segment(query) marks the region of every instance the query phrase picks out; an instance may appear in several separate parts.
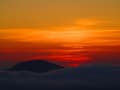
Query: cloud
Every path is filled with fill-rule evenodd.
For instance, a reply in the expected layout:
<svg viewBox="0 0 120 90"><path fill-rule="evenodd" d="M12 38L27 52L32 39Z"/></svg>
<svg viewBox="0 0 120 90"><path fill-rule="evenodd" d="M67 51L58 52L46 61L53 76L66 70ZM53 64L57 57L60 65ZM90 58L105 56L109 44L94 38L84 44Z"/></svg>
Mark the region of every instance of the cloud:
<svg viewBox="0 0 120 90"><path fill-rule="evenodd" d="M74 23L81 26L92 26L100 24L104 22L105 21L94 19L82 19L78 20Z"/></svg>
<svg viewBox="0 0 120 90"><path fill-rule="evenodd" d="M102 19L88 18L83 18L85 19L80 19L76 20L73 24L74 27L82 29L86 29L90 30L88 29L97 30L95 29L107 30L105 29L112 30L110 29L115 30L117 29L118 31L120 29L119 25L120 27L120 23L118 21L110 19Z"/></svg>
<svg viewBox="0 0 120 90"><path fill-rule="evenodd" d="M19 90L24 89L31 90L36 89L36 90L40 89L45 90L51 90L49 89L56 90L60 90L58 89L67 90L73 90L73 89L77 90L84 89L84 90L88 89L103 88L103 90L107 88L111 89L120 88L120 68L118 67L114 67L107 65L89 65L87 66L83 65L83 66L76 68L68 68L61 70L50 72L42 74L40 74L29 72L13 72L1 71L0 74L0 89L3 90L11 89L14 90Z"/></svg>

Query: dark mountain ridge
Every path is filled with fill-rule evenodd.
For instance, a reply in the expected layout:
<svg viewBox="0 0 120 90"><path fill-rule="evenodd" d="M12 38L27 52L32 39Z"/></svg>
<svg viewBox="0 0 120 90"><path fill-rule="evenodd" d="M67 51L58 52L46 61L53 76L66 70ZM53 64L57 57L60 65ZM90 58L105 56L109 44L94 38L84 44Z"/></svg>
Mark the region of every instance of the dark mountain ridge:
<svg viewBox="0 0 120 90"><path fill-rule="evenodd" d="M31 61L22 62L17 64L11 68L7 69L10 71L29 71L39 73L51 71L59 69L62 69L63 67L59 65L52 63L49 62L44 60L29 60Z"/></svg>

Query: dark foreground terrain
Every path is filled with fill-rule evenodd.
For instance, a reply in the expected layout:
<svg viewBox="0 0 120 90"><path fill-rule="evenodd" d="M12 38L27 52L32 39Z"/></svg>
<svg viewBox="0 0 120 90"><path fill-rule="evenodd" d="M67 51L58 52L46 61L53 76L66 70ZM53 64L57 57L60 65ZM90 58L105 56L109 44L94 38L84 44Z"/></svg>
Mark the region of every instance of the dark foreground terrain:
<svg viewBox="0 0 120 90"><path fill-rule="evenodd" d="M60 70L56 70L49 72L43 73L39 73L24 71L17 72L17 71L12 72L10 71L1 71L0 74L0 90L120 90L120 67L118 67L107 65L91 65L89 66L83 66L75 68L65 68Z"/></svg>
<svg viewBox="0 0 120 90"><path fill-rule="evenodd" d="M109 65L85 65L75 68L63 68L57 65L50 63L42 61L29 61L31 62L27 62L18 64L11 68L7 71L1 71L0 74L0 90L120 90L120 67L113 66Z"/></svg>

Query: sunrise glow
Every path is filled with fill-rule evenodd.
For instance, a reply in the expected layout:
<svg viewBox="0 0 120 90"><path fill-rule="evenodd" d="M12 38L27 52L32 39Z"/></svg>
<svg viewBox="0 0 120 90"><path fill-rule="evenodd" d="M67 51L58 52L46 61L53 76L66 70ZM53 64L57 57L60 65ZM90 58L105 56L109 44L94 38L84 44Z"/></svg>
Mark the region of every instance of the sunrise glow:
<svg viewBox="0 0 120 90"><path fill-rule="evenodd" d="M10 65L14 63L29 60L39 59L43 59L60 64L66 66L77 66L83 63L107 63L118 64L120 60L120 16L120 4L119 0L97 0L99 1L91 0L73 0L75 1L67 0L39 0L25 0L12 0L12 2L9 0L2 0L0 3L0 13L1 11L0 20L0 61L2 64L2 66L6 65L6 62Z"/></svg>

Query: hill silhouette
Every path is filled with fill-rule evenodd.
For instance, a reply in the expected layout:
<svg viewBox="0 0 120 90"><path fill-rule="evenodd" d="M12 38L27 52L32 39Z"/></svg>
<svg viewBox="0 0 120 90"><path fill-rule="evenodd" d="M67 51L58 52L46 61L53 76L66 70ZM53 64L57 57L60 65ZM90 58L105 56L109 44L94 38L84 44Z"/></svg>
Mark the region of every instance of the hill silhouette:
<svg viewBox="0 0 120 90"><path fill-rule="evenodd" d="M17 64L11 68L7 70L12 71L29 71L39 73L46 72L59 69L62 69L64 67L51 63L44 60L33 60L29 61L23 62Z"/></svg>

